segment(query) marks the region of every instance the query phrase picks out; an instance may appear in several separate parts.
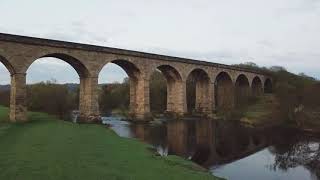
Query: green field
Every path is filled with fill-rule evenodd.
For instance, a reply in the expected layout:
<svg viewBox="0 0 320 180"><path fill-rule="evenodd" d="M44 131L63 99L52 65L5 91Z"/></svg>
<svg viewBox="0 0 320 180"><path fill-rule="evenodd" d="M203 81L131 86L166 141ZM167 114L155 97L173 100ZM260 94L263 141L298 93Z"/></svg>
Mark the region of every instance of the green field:
<svg viewBox="0 0 320 180"><path fill-rule="evenodd" d="M30 122L22 124L13 124L6 122L8 112L8 108L0 107L0 180L37 180L64 179L68 180L75 179L75 180L110 179L120 180L127 179L157 179L161 180L172 179L217 179L209 173L202 170L191 162L175 156L163 157L157 156L151 151L149 146L142 143L137 140L118 137L114 132L100 125L76 124L58 120L53 117L43 113L29 113Z"/></svg>

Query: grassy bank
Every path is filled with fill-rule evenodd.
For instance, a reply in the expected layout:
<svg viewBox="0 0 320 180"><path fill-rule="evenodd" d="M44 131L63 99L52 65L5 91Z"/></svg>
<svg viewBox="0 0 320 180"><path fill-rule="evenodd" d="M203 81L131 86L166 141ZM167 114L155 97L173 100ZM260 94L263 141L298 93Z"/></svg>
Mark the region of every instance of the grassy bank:
<svg viewBox="0 0 320 180"><path fill-rule="evenodd" d="M2 123L3 125L3 123L8 121L8 108L7 108L0 106L0 123Z"/></svg>
<svg viewBox="0 0 320 180"><path fill-rule="evenodd" d="M81 125L60 121L48 115L41 113L30 113L29 116L32 121L28 123L20 124L11 124L4 121L5 117L8 112L7 108L0 107L0 168L0 179L21 179L25 180L48 179L109 179L184 179L218 179L207 172L196 170L196 166L192 163L175 156L163 157L156 156L149 150L148 146L136 140L121 138L114 134L111 130L99 125Z"/></svg>
<svg viewBox="0 0 320 180"><path fill-rule="evenodd" d="M281 123L282 121L280 117L279 119L279 112L278 107L279 109L279 104L276 98L273 94L266 94L256 99L256 101L243 109L242 110L242 116L241 121L250 125L255 126L267 126Z"/></svg>
<svg viewBox="0 0 320 180"><path fill-rule="evenodd" d="M308 108L301 108L300 111L296 112L294 117L293 120L288 122L288 124L298 128L305 131L313 133L320 133L320 107L316 107L310 108L306 107Z"/></svg>

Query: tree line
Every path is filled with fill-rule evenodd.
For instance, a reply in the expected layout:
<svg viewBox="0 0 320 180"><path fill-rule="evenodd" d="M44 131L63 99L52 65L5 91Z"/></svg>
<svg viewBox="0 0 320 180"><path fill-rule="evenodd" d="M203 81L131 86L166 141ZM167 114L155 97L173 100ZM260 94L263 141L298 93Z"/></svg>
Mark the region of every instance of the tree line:
<svg viewBox="0 0 320 180"><path fill-rule="evenodd" d="M319 122L320 126L320 116L318 112L320 112L320 83L318 80L303 73L295 74L287 71L284 67L278 66L273 66L269 68L263 67L259 67L254 63L248 62L250 63L238 64L234 66L242 67L259 71L263 72L270 75L273 79L273 85L272 90L274 94L279 102L280 106L279 107L280 117L286 120L291 123L294 123L299 126L304 126L307 121Z"/></svg>
<svg viewBox="0 0 320 180"><path fill-rule="evenodd" d="M302 122L300 119L306 118L307 113L300 113L298 112L315 111L320 112L320 83L316 79L301 73L297 75L289 72L285 68L278 66L274 66L270 68L260 67L253 63L236 64L234 66L246 68L255 70L269 74L273 79L273 91L280 104L280 110L282 117L298 124ZM78 108L79 100L79 87L77 84L75 88L70 88L70 86L66 85L57 84L56 81L49 81L27 86L27 101L29 110L34 111L39 111L57 115L60 119L66 119L72 110L76 110ZM127 112L129 108L130 98L129 78L125 78L121 83L104 84L100 85L99 102L100 109L103 114L118 110L123 112ZM150 107L152 112L158 113L166 111L167 91L166 81L162 73L157 71L152 75L150 83ZM191 79L187 81L187 94L188 110L189 112L193 110L195 102L195 81ZM2 105L9 106L10 96L10 89L0 89L0 104Z"/></svg>
<svg viewBox="0 0 320 180"><path fill-rule="evenodd" d="M54 80L49 80L51 81L42 82L30 85L27 85L27 102L28 110L33 111L44 112L58 116L61 119L70 119L71 111L78 109L79 103L79 85L70 86L70 84L59 84ZM102 114L110 114L113 110L124 112L128 112L130 99L129 78L125 78L121 83L116 82L109 84L103 84L99 86L99 106ZM150 86L151 110L154 112L163 112L166 108L166 81L160 72L155 72L151 79ZM10 106L10 88L0 89L0 105L6 106Z"/></svg>

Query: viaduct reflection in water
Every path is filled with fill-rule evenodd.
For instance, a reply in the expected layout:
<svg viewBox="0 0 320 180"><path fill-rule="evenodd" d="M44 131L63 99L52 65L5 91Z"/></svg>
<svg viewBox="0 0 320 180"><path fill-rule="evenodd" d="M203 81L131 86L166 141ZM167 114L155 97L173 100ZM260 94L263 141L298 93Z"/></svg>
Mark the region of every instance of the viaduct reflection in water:
<svg viewBox="0 0 320 180"><path fill-rule="evenodd" d="M216 121L208 120L191 120L187 121L170 121L163 125L158 125L152 126L141 124L132 125L131 129L135 137L152 145L163 155L176 155L188 158L201 165L206 167L228 163L251 154L268 146L269 144L265 130L254 130L243 127L236 123L220 123Z"/></svg>
<svg viewBox="0 0 320 180"><path fill-rule="evenodd" d="M319 138L309 137L290 129L285 129L280 127L276 128L247 128L236 122L228 122L208 120L187 120L183 121L168 121L161 124L127 124L127 129L122 127L121 131L130 131L130 133L119 132L119 128L116 127L117 121L109 121L115 131L119 134L125 134L139 139L154 146L161 155L178 155L191 160L205 167L212 169L218 168L222 165L229 164L265 149L266 149L273 155L274 159L268 166L268 171L283 171L300 166L306 168L312 175L314 179L320 179L320 142Z"/></svg>
<svg viewBox="0 0 320 180"><path fill-rule="evenodd" d="M228 163L241 158L262 149L268 145L268 140L264 138L265 136L259 135L259 132L245 128L236 123L224 123L208 120L199 120L195 121L190 121L186 122L180 121L169 122L167 125L167 137L169 154L172 154L191 158L195 162L205 167L206 167Z"/></svg>

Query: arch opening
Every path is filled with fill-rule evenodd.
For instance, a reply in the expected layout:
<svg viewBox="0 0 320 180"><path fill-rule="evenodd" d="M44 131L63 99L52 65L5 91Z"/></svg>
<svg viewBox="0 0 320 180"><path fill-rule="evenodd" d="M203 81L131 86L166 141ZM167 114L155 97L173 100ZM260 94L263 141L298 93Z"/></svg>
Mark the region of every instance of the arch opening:
<svg viewBox="0 0 320 180"><path fill-rule="evenodd" d="M8 108L10 105L10 91L11 87L10 76L11 73L8 67L10 67L8 63L4 58L0 56L0 106L3 106L1 107L0 108L3 109L5 112L5 108ZM0 114L0 121L8 121L9 119L9 111L8 113L2 114ZM4 64L7 63L7 65Z"/></svg>
<svg viewBox="0 0 320 180"><path fill-rule="evenodd" d="M235 86L235 95L236 105L238 106L247 105L248 103L248 99L250 95L250 87L248 78L244 75L243 74L239 75L236 81Z"/></svg>
<svg viewBox="0 0 320 180"><path fill-rule="evenodd" d="M8 60L4 57L0 55L0 64L4 65L2 67L2 69L6 69L10 74L14 74L15 72L13 67Z"/></svg>
<svg viewBox="0 0 320 180"><path fill-rule="evenodd" d="M53 54L48 54L37 59L46 58L52 58L59 59L67 63L72 66L75 71L76 71L80 78L83 77L88 77L89 73L88 69L86 68L84 64L80 62L81 61L69 55L58 53L51 53Z"/></svg>
<svg viewBox="0 0 320 180"><path fill-rule="evenodd" d="M263 92L262 83L261 79L260 78L256 76L253 80L252 83L252 95L255 97L261 96Z"/></svg>
<svg viewBox="0 0 320 180"><path fill-rule="evenodd" d="M187 80L187 105L188 113L196 113L209 112L210 110L210 96L209 87L210 79L208 75L204 70L200 69L195 69L188 75Z"/></svg>
<svg viewBox="0 0 320 180"><path fill-rule="evenodd" d="M126 60L117 59L119 60L114 60L104 65L104 66L99 73L99 77L98 82L100 88L99 97L99 105L100 111L103 115L107 115L107 116L115 114L125 115L125 116L131 113L134 113L136 107L137 95L136 97L137 91L137 86L140 75L140 70L132 63Z"/></svg>
<svg viewBox="0 0 320 180"><path fill-rule="evenodd" d="M179 97L176 92L179 87L178 88L180 80L181 82L181 77L178 71L173 67L169 65L160 65L162 66L158 66L156 70L152 73L150 80L150 104L151 112L162 113L166 111L167 112L177 112L179 108L177 102L179 102Z"/></svg>
<svg viewBox="0 0 320 180"><path fill-rule="evenodd" d="M69 56L56 56L54 53L53 56L47 55L36 60L28 67L27 72L26 80L27 86L27 98L26 100L28 109L32 111L45 112L56 116L61 119L66 120L74 121L76 116L72 116L78 113L79 107L80 88L79 85L80 82L79 77L87 75L86 69L82 69L85 67L79 62L75 62L78 60Z"/></svg>
<svg viewBox="0 0 320 180"><path fill-rule="evenodd" d="M167 81L163 74L160 70L157 70L153 72L150 78L150 111L154 114L162 113L167 110L167 90L168 86L167 85Z"/></svg>
<svg viewBox="0 0 320 180"><path fill-rule="evenodd" d="M224 72L222 72L218 74L215 81L215 97L216 109L219 111L227 111L232 109L234 105L234 88L232 80L228 73Z"/></svg>
<svg viewBox="0 0 320 180"><path fill-rule="evenodd" d="M269 78L265 80L264 87L264 93L269 94L273 93L272 87L273 89L272 84L272 83L270 79Z"/></svg>

